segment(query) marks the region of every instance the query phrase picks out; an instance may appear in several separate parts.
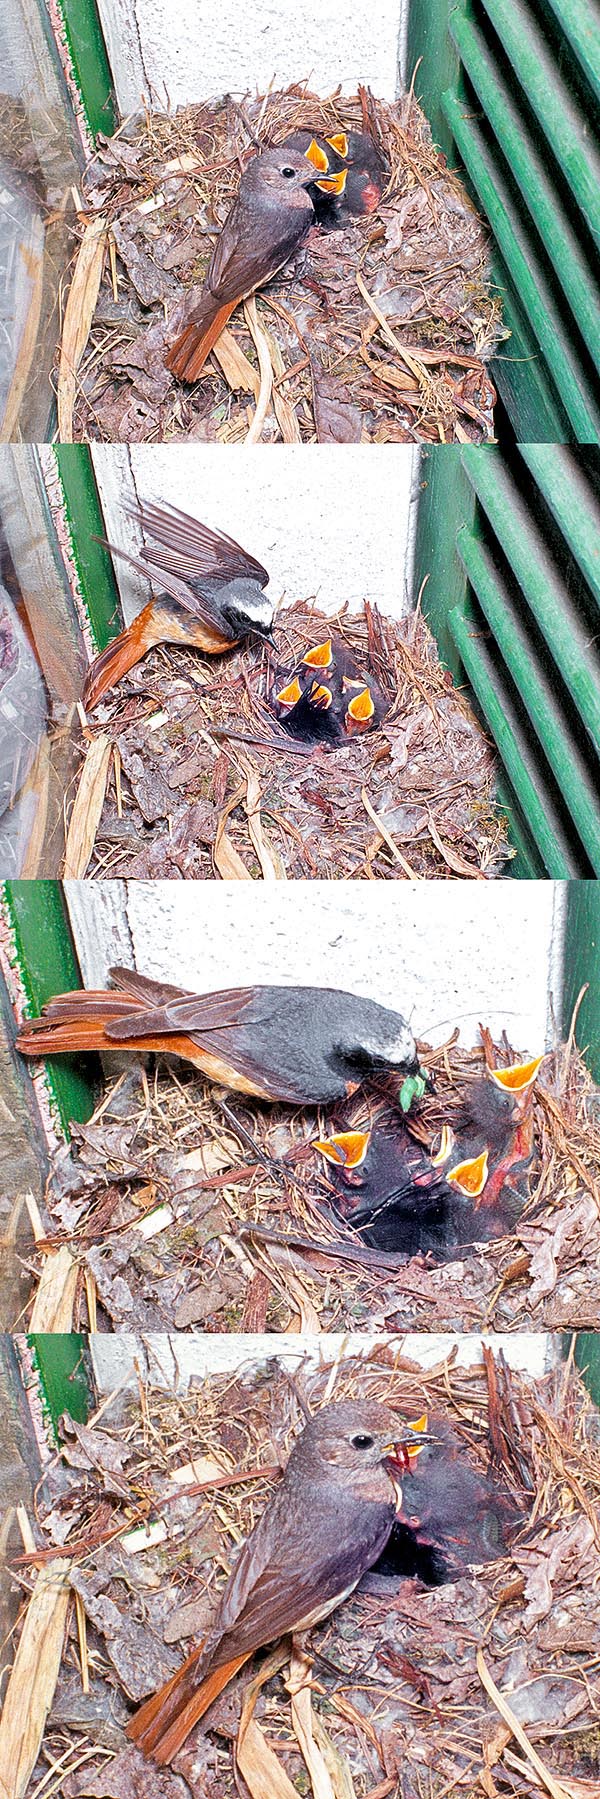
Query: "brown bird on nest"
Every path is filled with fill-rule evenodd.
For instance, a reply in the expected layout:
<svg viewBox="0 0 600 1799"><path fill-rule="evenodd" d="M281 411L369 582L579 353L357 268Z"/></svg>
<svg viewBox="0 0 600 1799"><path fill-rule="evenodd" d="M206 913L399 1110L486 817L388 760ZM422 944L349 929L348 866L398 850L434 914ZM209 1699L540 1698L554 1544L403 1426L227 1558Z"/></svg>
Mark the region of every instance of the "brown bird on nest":
<svg viewBox="0 0 600 1799"><path fill-rule="evenodd" d="M236 1673L256 1650L284 1635L309 1631L347 1598L384 1548L403 1500L401 1482L421 1448L427 1423L425 1416L411 1426L378 1402L366 1400L331 1403L311 1417L294 1445L282 1479L243 1546L219 1600L213 1624L206 1637L164 1686L144 1703L127 1726L127 1736L162 1767L170 1763L192 1729Z"/></svg>
<svg viewBox="0 0 600 1799"><path fill-rule="evenodd" d="M191 383L199 377L207 357L238 304L272 279L302 242L316 216L309 190L314 183L324 186L312 160L296 149L283 146L265 150L253 158L241 177L238 194L215 245L201 298L189 313L188 321L167 354L167 367L180 379ZM325 178L325 191L340 191L346 181L344 173Z"/></svg>

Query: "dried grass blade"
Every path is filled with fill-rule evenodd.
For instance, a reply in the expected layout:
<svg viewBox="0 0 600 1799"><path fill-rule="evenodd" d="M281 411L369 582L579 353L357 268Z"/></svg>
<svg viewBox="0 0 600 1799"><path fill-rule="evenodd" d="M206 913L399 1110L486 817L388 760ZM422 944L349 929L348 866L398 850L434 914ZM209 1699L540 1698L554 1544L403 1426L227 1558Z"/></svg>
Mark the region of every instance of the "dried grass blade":
<svg viewBox="0 0 600 1799"><path fill-rule="evenodd" d="M402 854L395 843L392 837L372 806L364 787L361 791L361 797L366 810L382 839L386 844L394 858L400 865L408 879L416 880L421 878Z"/></svg>
<svg viewBox="0 0 600 1799"><path fill-rule="evenodd" d="M453 872L462 877L482 881L487 879L481 870L475 868L456 852L443 843L430 810L428 810L428 827L432 841L446 864Z"/></svg>
<svg viewBox="0 0 600 1799"><path fill-rule="evenodd" d="M58 435L61 442L73 442L73 416L75 401L77 372L89 335L99 293L109 224L103 214L87 224L81 243L69 291L65 313L60 355L57 396L58 406Z"/></svg>
<svg viewBox="0 0 600 1799"><path fill-rule="evenodd" d="M244 303L244 315L257 351L260 375L260 389L255 414L245 440L245 445L251 445L259 441L271 399L273 380L273 371L268 343L263 331L259 324L255 299L251 298Z"/></svg>
<svg viewBox="0 0 600 1799"><path fill-rule="evenodd" d="M246 797L245 804L250 838L261 868L264 880L269 881L285 880L286 876L279 858L271 848L263 830L260 811L261 791L259 780L254 770L248 769L246 779Z"/></svg>
<svg viewBox="0 0 600 1799"><path fill-rule="evenodd" d="M92 853L96 834L102 815L107 786L111 752L111 740L106 734L90 740L69 824L64 862L64 879L82 879L86 873Z"/></svg>
<svg viewBox="0 0 600 1799"><path fill-rule="evenodd" d="M369 308L377 320L384 335L390 345L397 353L405 364L418 379L422 379L424 371L422 365L405 350L375 300L370 294L359 271L356 272L356 279L359 290Z"/></svg>
<svg viewBox="0 0 600 1799"><path fill-rule="evenodd" d="M271 333L265 330L265 337L268 344L276 384L273 389L273 408L285 443L302 442L301 433L295 409L289 399L282 393L277 385L286 375L286 371L282 353L278 343Z"/></svg>
<svg viewBox="0 0 600 1799"><path fill-rule="evenodd" d="M70 1561L56 1560L39 1571L27 1610L20 1640L7 1685L0 1726L0 1799L23 1799L40 1750L46 1719L52 1703L60 1669L69 1597Z"/></svg>
<svg viewBox="0 0 600 1799"><path fill-rule="evenodd" d="M298 1799L297 1787L293 1786L275 1753L269 1745L259 1725L252 1719L247 1726L236 1753L237 1765L253 1799Z"/></svg>
<svg viewBox="0 0 600 1799"><path fill-rule="evenodd" d="M336 1799L356 1799L356 1790L348 1760L342 1749L334 1744L318 1714L313 1711L312 1720L313 1735L323 1756L324 1761L331 1779Z"/></svg>
<svg viewBox="0 0 600 1799"><path fill-rule="evenodd" d="M263 1685L286 1664L289 1658L287 1649L279 1647L268 1656L257 1674L249 1683L245 1692L236 1745L236 1757L237 1765L254 1799L297 1799L297 1792L253 1717L256 1701Z"/></svg>
<svg viewBox="0 0 600 1799"><path fill-rule="evenodd" d="M62 1245L57 1252L45 1256L30 1322L29 1331L39 1333L57 1332L68 1333L73 1329L74 1308L78 1281L78 1266L67 1245Z"/></svg>
<svg viewBox="0 0 600 1799"><path fill-rule="evenodd" d="M309 1666L306 1658L294 1645L291 1660L288 1687L291 1698L292 1726L310 1777L314 1799L336 1799L334 1788L323 1756L313 1734L311 1689L307 1682Z"/></svg>
<svg viewBox="0 0 600 1799"><path fill-rule="evenodd" d="M571 1799L568 1786L558 1782L548 1769L529 1740L519 1720L496 1685L485 1661L482 1651L477 1649L477 1670L483 1686L495 1705L528 1759L532 1764L553 1799Z"/></svg>

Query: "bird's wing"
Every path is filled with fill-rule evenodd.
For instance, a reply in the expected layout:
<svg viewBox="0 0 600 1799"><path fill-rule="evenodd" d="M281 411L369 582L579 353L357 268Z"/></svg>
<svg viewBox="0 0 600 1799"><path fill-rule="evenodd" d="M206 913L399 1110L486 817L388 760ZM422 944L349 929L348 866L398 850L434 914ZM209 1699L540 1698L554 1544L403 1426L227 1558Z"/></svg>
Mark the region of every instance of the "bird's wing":
<svg viewBox="0 0 600 1799"><path fill-rule="evenodd" d="M249 1652L301 1626L319 1621L338 1599L346 1595L378 1557L390 1533L394 1517L394 1506L374 1505L355 1513L347 1536L339 1519L320 1522L312 1516L291 1529L294 1518L293 1501L283 1482L240 1554L231 1580L225 1590L210 1637L211 1644L210 1664L215 1667L235 1653Z"/></svg>
<svg viewBox="0 0 600 1799"><path fill-rule="evenodd" d="M215 300L224 304L247 297L273 277L298 246L310 221L311 213L297 212L280 220L278 232L267 243L258 226L256 212L243 201L238 201L227 218L215 245L207 277L207 285Z"/></svg>
<svg viewBox="0 0 600 1799"><path fill-rule="evenodd" d="M208 527L175 506L158 504L151 501L125 502L124 509L142 528L144 535L155 540L140 551L141 560L149 569L173 576L181 582L196 582L205 579L226 583L236 578L256 580L263 589L270 577L263 565L226 534ZM188 603L192 611L194 596L189 596Z"/></svg>

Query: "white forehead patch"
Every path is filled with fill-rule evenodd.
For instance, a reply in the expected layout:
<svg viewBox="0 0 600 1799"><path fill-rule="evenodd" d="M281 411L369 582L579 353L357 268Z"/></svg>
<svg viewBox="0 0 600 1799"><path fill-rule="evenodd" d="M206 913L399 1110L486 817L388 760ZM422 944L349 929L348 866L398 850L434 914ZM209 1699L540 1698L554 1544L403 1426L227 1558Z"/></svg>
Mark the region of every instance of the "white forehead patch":
<svg viewBox="0 0 600 1799"><path fill-rule="evenodd" d="M273 604L264 593L256 594L251 592L244 595L241 605L245 614L261 623L270 624L273 617Z"/></svg>

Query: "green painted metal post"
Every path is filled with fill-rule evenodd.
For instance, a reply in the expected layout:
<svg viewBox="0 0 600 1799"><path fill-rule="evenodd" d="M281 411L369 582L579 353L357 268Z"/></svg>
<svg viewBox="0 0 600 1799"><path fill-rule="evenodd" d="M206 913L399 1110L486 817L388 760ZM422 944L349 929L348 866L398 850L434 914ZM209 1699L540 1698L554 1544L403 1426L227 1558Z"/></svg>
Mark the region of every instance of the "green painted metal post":
<svg viewBox="0 0 600 1799"><path fill-rule="evenodd" d="M14 955L31 1015L37 1015L46 1001L58 992L78 987L81 983L77 960L61 885L56 880L12 881L4 883L3 901L14 946ZM93 1112L98 1086L95 1058L62 1057L47 1059L46 1064L50 1097L54 1100L62 1129L67 1135L71 1120L85 1121Z"/></svg>
<svg viewBox="0 0 600 1799"><path fill-rule="evenodd" d="M586 1386L595 1405L600 1408L600 1333L585 1332L578 1335L575 1350L575 1360L582 1374Z"/></svg>
<svg viewBox="0 0 600 1799"><path fill-rule="evenodd" d="M55 445L54 453L73 558L77 571L80 593L96 649L101 651L123 625L120 602L110 554L97 539L104 536L105 528L90 450L86 445Z"/></svg>
<svg viewBox="0 0 600 1799"><path fill-rule="evenodd" d="M569 1031L574 1008L583 987L587 985L587 991L579 1009L576 1030L577 1043L584 1053L594 1079L600 1083L600 884L596 881L569 882L567 905L564 970L563 1028L565 1035Z"/></svg>
<svg viewBox="0 0 600 1799"><path fill-rule="evenodd" d="M116 130L119 120L114 87L98 10L94 0L55 0L62 25L62 31L71 62L73 78L77 87L90 136L94 141L99 132L109 136Z"/></svg>
<svg viewBox="0 0 600 1799"><path fill-rule="evenodd" d="M40 1382L42 1406L50 1424L54 1440L58 1441L58 1422L65 1412L79 1422L85 1422L93 1405L93 1393L86 1340L82 1333L33 1333L28 1336Z"/></svg>
<svg viewBox="0 0 600 1799"><path fill-rule="evenodd" d="M466 576L457 547L457 534L461 525L474 523L476 504L473 488L463 469L459 452L452 446L438 446L422 453L415 548L415 585L417 593L425 580L422 598L423 613L436 639L442 660L459 683L465 676L449 627L449 615L456 605L463 606L467 588Z"/></svg>
<svg viewBox="0 0 600 1799"><path fill-rule="evenodd" d="M456 84L459 72L459 60L448 30L449 18L455 0L411 0L408 19L407 54L407 86L412 79L416 68L415 92L425 112L431 127L434 142L439 145L452 164L456 162L453 138L441 105L441 97L443 90Z"/></svg>

